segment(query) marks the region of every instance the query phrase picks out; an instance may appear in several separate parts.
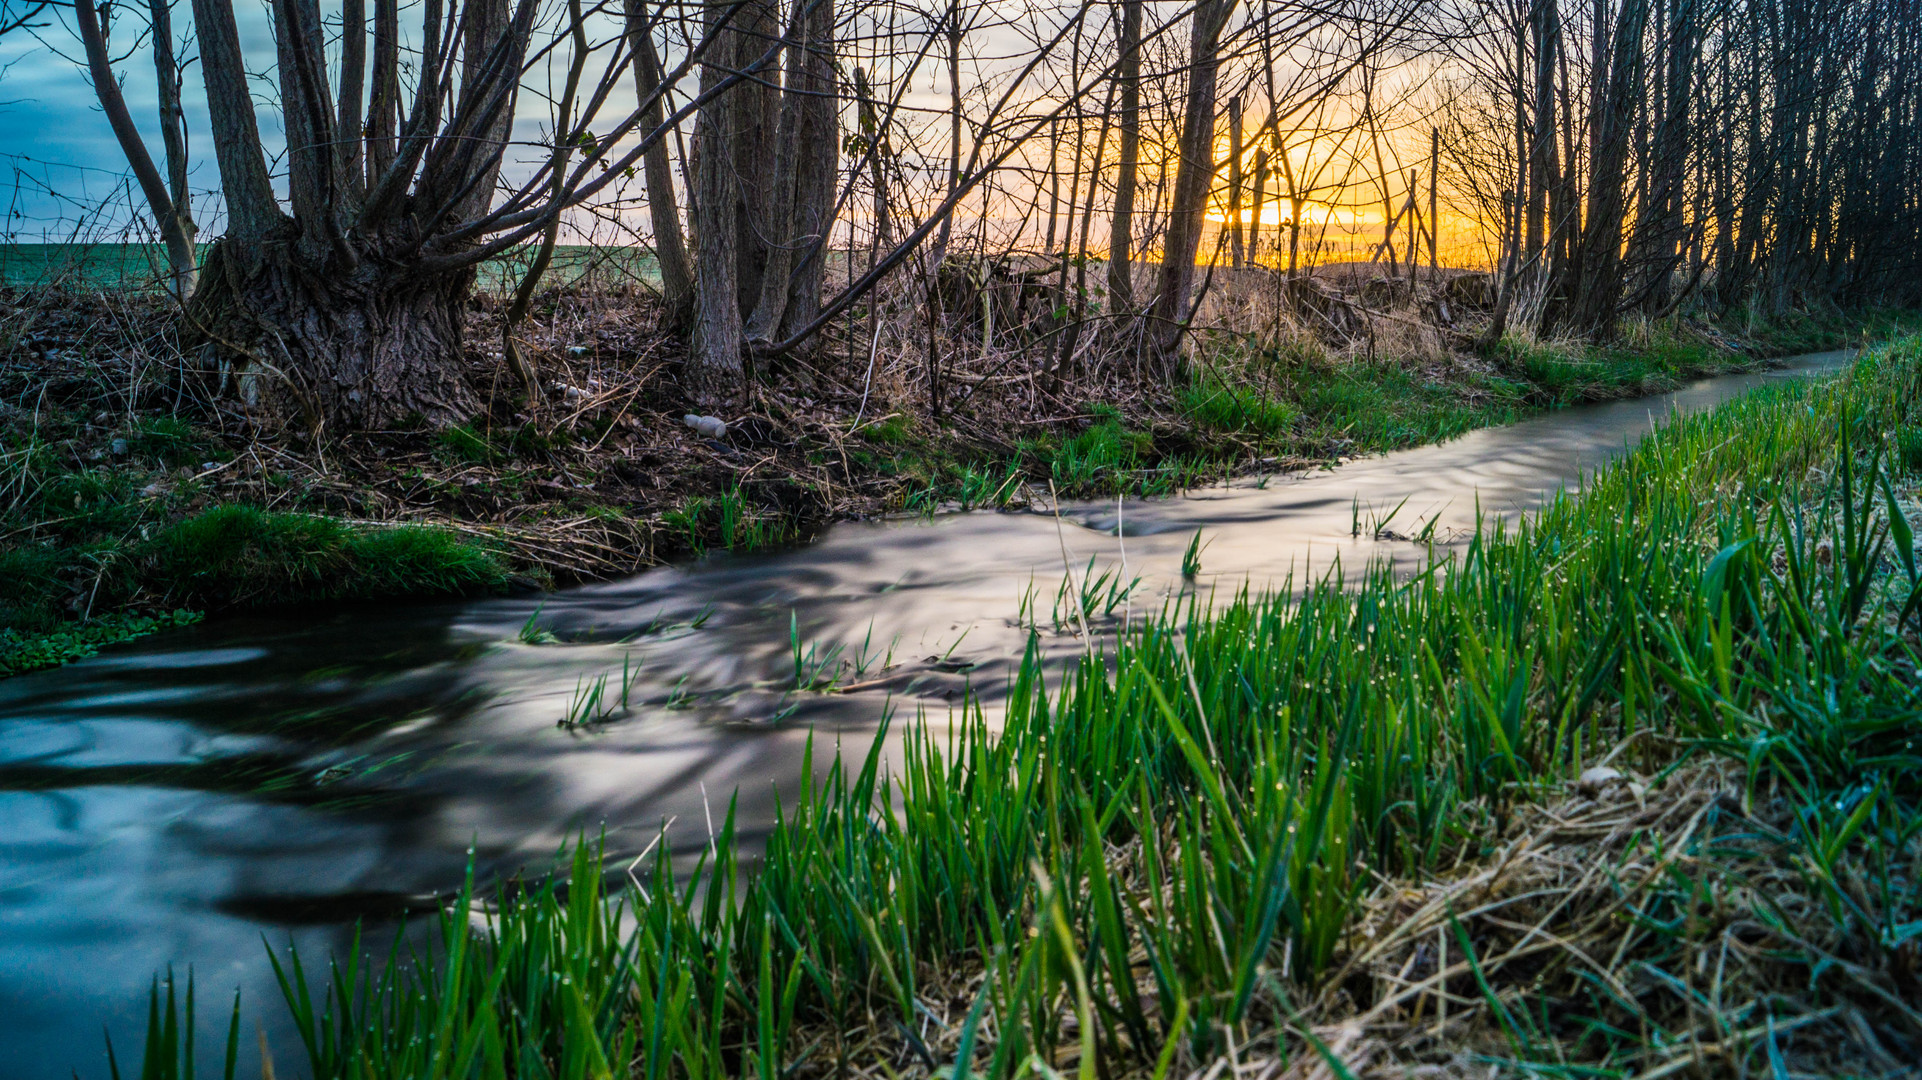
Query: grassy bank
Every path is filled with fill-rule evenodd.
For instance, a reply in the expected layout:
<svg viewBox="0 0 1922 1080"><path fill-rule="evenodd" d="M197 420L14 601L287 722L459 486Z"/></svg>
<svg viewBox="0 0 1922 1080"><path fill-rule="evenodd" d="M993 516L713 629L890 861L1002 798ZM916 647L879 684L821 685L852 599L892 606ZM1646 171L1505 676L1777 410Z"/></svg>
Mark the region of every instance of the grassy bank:
<svg viewBox="0 0 1922 1080"><path fill-rule="evenodd" d="M827 521L892 512L1033 505L1057 497L1156 496L1250 471L1277 472L1426 443L1562 405L1659 391L1691 377L1753 366L1764 352L1834 345L1896 328L1902 313L1807 316L1769 325L1749 319L1746 351L1720 328L1679 322L1633 326L1615 347L1505 340L1486 358L1445 352L1369 357L1331 351L1305 332L1271 338L1201 330L1187 380L1171 387L1137 370L1086 371L1079 385L1053 391L1034 378L961 384L934 417L913 393L805 364L770 372L722 441L697 437L680 421L686 406L673 382L656 378L673 343L633 326L636 300L608 300L602 329L580 329L596 309L556 299L546 313L545 370L557 376L551 401L500 400L469 426L356 434L322 441L263 427L228 402L198 399L155 373L169 323L150 298L105 294L63 307L13 307L0 328L0 542L0 677L91 654L96 648L223 609L334 600L391 599L502 590L512 581L561 583L612 576L682 554L790 543ZM476 385L484 384L491 360L477 356ZM479 313L474 337L492 332Z"/></svg>
<svg viewBox="0 0 1922 1080"><path fill-rule="evenodd" d="M202 609L286 604L355 598L443 595L502 588L510 576L498 550L439 528L360 526L317 515L221 502L205 479L233 466L235 453L185 424L161 415L120 425L52 407L0 415L0 628L0 677L91 655L103 646L199 619Z"/></svg>
<svg viewBox="0 0 1922 1080"><path fill-rule="evenodd" d="M1586 486L1512 529L1496 529L1414 578L1181 603L1123 633L1112 657L1089 656L1052 687L1032 654L1013 685L1005 721L907 730L904 766L884 774L878 755L799 792L752 866L736 856L729 818L689 879L675 875L665 850L611 894L587 848L555 883L520 890L476 923L463 895L443 922L437 955L335 969L325 1001L308 997L296 958L278 954L305 1046L275 1049L317 1078L403 1076L1122 1077L1403 1074L1490 1076L1895 1075L1921 1057L1922 692L1916 678L1918 426L1922 341L1910 340L1819 386L1790 380L1665 428ZM149 1076L177 1075L182 1047L166 1033L176 1001L157 997Z"/></svg>

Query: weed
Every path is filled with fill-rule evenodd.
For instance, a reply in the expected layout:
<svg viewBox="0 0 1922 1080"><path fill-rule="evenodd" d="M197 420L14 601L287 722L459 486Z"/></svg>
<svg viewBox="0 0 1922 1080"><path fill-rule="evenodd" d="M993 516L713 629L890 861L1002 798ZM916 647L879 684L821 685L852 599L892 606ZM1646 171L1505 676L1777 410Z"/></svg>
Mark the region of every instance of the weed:
<svg viewBox="0 0 1922 1080"><path fill-rule="evenodd" d="M590 681L584 676L578 681L566 712L556 725L565 728L575 728L604 721L629 709L632 685L639 675L639 666L631 664L631 654L624 657L619 679L610 690L609 680L612 673L602 673Z"/></svg>
<svg viewBox="0 0 1922 1080"><path fill-rule="evenodd" d="M790 648L792 664L793 690L809 692L827 692L835 689L849 664L842 658L846 647L840 642L827 647L811 640L804 648L798 627L798 615L790 610Z"/></svg>
<svg viewBox="0 0 1922 1080"><path fill-rule="evenodd" d="M1909 427L1901 430L1896 434L1897 458L1902 468L1911 473L1922 473L1922 427Z"/></svg>
<svg viewBox="0 0 1922 1080"><path fill-rule="evenodd" d="M1203 540L1203 530L1197 528L1183 554L1181 566L1181 572L1184 579L1191 580L1195 579L1201 570L1201 553L1204 547Z"/></svg>
<svg viewBox="0 0 1922 1080"><path fill-rule="evenodd" d="M371 596L392 597L449 595L500 590L509 577L497 554L444 529L409 526L360 527L312 515L268 512L245 506L219 506L187 518L163 530L135 551L145 580L165 595L204 606L271 605Z"/></svg>
<svg viewBox="0 0 1922 1080"><path fill-rule="evenodd" d="M1128 429L1114 415L1101 415L1096 423L1060 444L1051 457L1050 470L1058 489L1064 492L1106 491L1099 481L1137 468L1152 451L1153 441L1147 433Z"/></svg>
<svg viewBox="0 0 1922 1080"><path fill-rule="evenodd" d="M912 418L902 413L891 413L883 417L865 423L854 431L872 443L884 446L902 446L911 442L913 425Z"/></svg>
<svg viewBox="0 0 1922 1080"><path fill-rule="evenodd" d="M560 639L552 631L537 625L543 608L538 605L517 632L517 640L523 644L532 645L551 645L560 643Z"/></svg>
<svg viewBox="0 0 1922 1080"><path fill-rule="evenodd" d="M1058 630L1072 625L1075 615L1082 621L1092 620L1097 614L1104 619L1112 618L1116 609L1126 604L1143 580L1138 576L1123 581L1118 567L1110 566L1097 573L1095 569L1095 557L1091 556L1080 575L1066 574L1058 588L1054 606L1053 623ZM1064 617L1064 605L1069 605L1068 617Z"/></svg>
<svg viewBox="0 0 1922 1080"><path fill-rule="evenodd" d="M0 628L0 678L43 668L53 667L96 655L101 648L130 641L169 628L191 625L201 620L202 612L176 610L151 616L115 613L42 633L23 634L11 628Z"/></svg>

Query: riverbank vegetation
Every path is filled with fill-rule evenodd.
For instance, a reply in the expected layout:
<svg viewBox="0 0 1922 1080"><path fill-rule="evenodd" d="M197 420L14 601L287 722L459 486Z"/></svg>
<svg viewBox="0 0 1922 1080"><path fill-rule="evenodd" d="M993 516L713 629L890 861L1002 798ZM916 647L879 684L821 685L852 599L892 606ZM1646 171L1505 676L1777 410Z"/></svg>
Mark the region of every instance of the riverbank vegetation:
<svg viewBox="0 0 1922 1080"><path fill-rule="evenodd" d="M1922 691L1918 691L1917 439L1922 340L1909 339L1826 381L1780 380L1707 414L1673 420L1581 487L1513 526L1492 525L1410 577L1374 572L1352 589L1332 579L1276 594L1178 595L1049 683L1033 648L997 722L967 707L946 722L899 718L903 759L891 768L878 750L819 781L809 766L757 859L739 852L727 817L686 874L662 842L635 864L581 845L557 879L455 897L431 955L342 957L330 973L275 950L303 1046L273 1048L317 1078L414 1075L699 1076L1178 1076L1557 1075L1897 1075L1921 1053ZM175 991L157 992L148 1076L180 1075Z"/></svg>
<svg viewBox="0 0 1922 1080"><path fill-rule="evenodd" d="M688 552L789 542L838 517L1173 491L1245 471L1280 472L1433 440L1547 407L1647 392L1772 356L1887 337L1918 304L1917 24L1906 0L1853 3L1417 0L905 6L890 0L531 6L476 0L412 10L288 8L260 35L224 0L175 16L171 5L1 3L0 36L77 58L132 181L103 203L62 190L53 164L9 221L0 325L0 553L14 573L0 604L8 671L224 605L423 595L604 578ZM212 555L239 560L239 581L180 570Z"/></svg>
<svg viewBox="0 0 1922 1080"><path fill-rule="evenodd" d="M1506 338L1486 357L1421 348L1420 334L1388 344L1372 360L1358 345L1338 350L1298 327L1277 337L1208 330L1191 374L1171 387L1115 371L1076 393L954 368L959 393L936 417L909 386L863 381L862 358L828 353L767 377L751 408L729 412L721 440L688 429L680 388L661 372L674 341L631 312L645 300L604 291L554 296L540 323L564 389L551 400L518 400L458 427L411 427L321 440L179 392L130 344L166 338L166 313L148 297L124 291L36 304L46 296L17 295L3 326L14 349L0 373L0 676L88 655L98 646L230 608L467 594L607 577L687 553L788 543L837 518L958 508L1048 506L1054 498L1163 495L1237 474L1300 471L1354 456L1423 444L1560 405L1653 392L1696 376L1746 368L1779 349L1842 346L1918 324L1901 310L1802 316L1756 323L1742 340L1701 322L1653 322L1607 347Z"/></svg>

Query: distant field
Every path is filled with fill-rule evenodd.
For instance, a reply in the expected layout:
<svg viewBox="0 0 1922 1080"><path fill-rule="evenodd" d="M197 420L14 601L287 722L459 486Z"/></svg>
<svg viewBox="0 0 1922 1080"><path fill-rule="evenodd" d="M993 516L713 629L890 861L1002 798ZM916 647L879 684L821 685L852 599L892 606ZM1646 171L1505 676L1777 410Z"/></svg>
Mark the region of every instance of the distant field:
<svg viewBox="0 0 1922 1080"><path fill-rule="evenodd" d="M137 244L0 244L0 285L12 287L147 288L156 287L164 275L165 257L159 245ZM591 275L607 285L636 280L652 285L659 284L657 260L638 248L598 248L583 246L559 246L544 284L569 284ZM531 256L517 251L482 264L480 272L481 286L488 289L511 288L519 279Z"/></svg>

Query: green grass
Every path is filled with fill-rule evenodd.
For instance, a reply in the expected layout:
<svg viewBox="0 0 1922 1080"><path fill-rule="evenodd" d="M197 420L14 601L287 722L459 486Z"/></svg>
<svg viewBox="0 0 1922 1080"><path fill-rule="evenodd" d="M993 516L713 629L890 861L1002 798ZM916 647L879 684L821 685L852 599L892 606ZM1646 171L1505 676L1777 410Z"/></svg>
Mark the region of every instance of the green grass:
<svg viewBox="0 0 1922 1080"><path fill-rule="evenodd" d="M249 506L226 505L202 511L165 528L132 554L142 583L148 590L190 599L197 605L216 607L279 605L371 597L404 598L497 590L506 584L506 574L496 554L447 530L424 527L361 527L314 515L266 512Z"/></svg>
<svg viewBox="0 0 1922 1080"><path fill-rule="evenodd" d="M1481 1015L1439 1048L1530 1075L1632 1075L1667 1062L1704 1031L1760 1031L1737 1049L1754 1067L1831 1052L1854 1037L1839 1018L1809 1039L1777 1039L1775 1017L1860 1015L1868 1027L1903 1024L1898 1007L1858 988L1897 977L1922 938L1922 701L1914 633L1918 576L1904 507L1914 493L1885 470L1885 434L1909 425L1922 383L1922 340L1860 362L1839 382L1774 384L1711 413L1675 420L1588 484L1514 527L1490 526L1456 556L1421 573L1175 604L1121 635L1111 656L1085 655L1049 686L1036 641L1010 685L1001 721L964 709L952 728L911 726L887 767L881 750L818 781L808 762L752 870L739 860L731 809L689 875L659 845L634 884L604 895L597 851L582 843L555 881L518 891L476 921L465 893L442 922L438 950L366 967L344 958L315 1000L293 954L277 953L310 1076L784 1077L801 1064L961 1076L1182 1076L1230 1053L1317 1059L1306 1029L1351 1015L1389 984L1343 968L1370 944L1353 936L1371 899L1498 858L1512 821L1613 746L1616 766L1652 776L1716 757L1733 763L1741 788L1702 829L1648 831L1602 870L1600 921L1565 927L1550 906L1527 964L1492 949L1506 911L1450 908L1431 936L1453 934L1455 1015ZM163 1009L157 989L152 1040L176 1060Z"/></svg>
<svg viewBox="0 0 1922 1080"><path fill-rule="evenodd" d="M201 610L346 600L421 597L501 590L510 580L505 562L492 547L443 528L353 526L330 518L210 501L196 473L232 459L232 453L196 429L168 416L138 418L117 433L88 427L81 417L43 408L30 429L13 428L0 452L0 676L82 658L104 646L198 618Z"/></svg>
<svg viewBox="0 0 1922 1080"><path fill-rule="evenodd" d="M769 549L793 542L799 537L799 524L783 515L757 510L738 484L715 497L696 496L685 499L680 505L662 514L661 522L691 552L699 556L711 549L752 551Z"/></svg>
<svg viewBox="0 0 1922 1080"><path fill-rule="evenodd" d="M1198 376L1192 384L1182 392L1180 402L1182 413L1194 423L1215 432L1246 433L1262 436L1279 436L1289 431L1300 418L1300 409L1291 403L1275 400L1263 387L1209 370Z"/></svg>
<svg viewBox="0 0 1922 1080"><path fill-rule="evenodd" d="M1922 473L1922 428L1908 427L1896 433L1896 459L1902 468L1911 473Z"/></svg>

